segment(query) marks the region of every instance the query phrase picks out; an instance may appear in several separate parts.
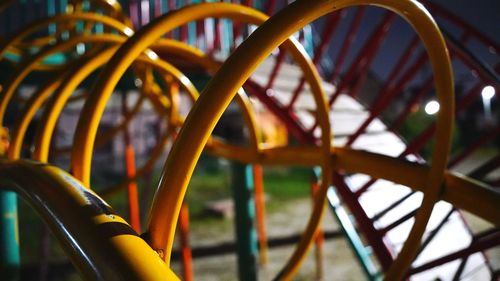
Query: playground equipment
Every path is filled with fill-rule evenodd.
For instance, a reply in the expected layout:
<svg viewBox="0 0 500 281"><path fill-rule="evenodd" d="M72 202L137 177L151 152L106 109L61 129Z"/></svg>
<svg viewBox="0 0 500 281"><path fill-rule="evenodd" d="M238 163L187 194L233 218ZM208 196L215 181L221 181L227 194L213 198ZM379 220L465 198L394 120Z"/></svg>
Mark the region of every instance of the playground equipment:
<svg viewBox="0 0 500 281"><path fill-rule="evenodd" d="M446 222L446 218L421 242L434 206L441 199L457 209L465 210L488 221L496 228L500 223L500 214L496 208L500 199L494 178L491 186L456 175L447 169L483 143L498 136L498 128L463 151L451 164L447 162L455 112L465 109L480 86L473 86L454 109L454 83L445 40L433 19L418 2L385 0L353 1L296 1L271 18L251 8L227 3L206 3L188 6L158 17L134 32L132 28L144 25L145 14L128 21L116 4L103 1L89 1L115 18L87 12L93 8L84 3L73 3L75 8L67 15L57 15L37 21L16 33L2 44L0 55L14 65L16 71L11 80L2 80L0 119L3 125L8 104L14 100L24 104L23 114L11 129L11 143L0 169L2 189L14 190L37 210L59 238L75 265L85 278L111 280L168 280L177 278L169 268L175 230L189 179L203 149L217 156L248 164L299 165L320 168L320 188L315 192L313 209L306 230L292 255L275 279L291 280L317 234L327 198L339 219L344 212L336 193L353 214L360 231L373 250L378 266L373 266L355 234L348 230L350 221L340 219L358 254L369 279L399 280L445 262L461 258L465 261L457 272L459 277L470 255L498 245L500 240L497 228L474 237L469 246L449 255L415 266L413 261ZM360 5L349 28L354 34L365 11L364 5L376 5L397 13L412 25L417 34L388 77L370 111L369 117L338 146L334 138L335 128L331 123L330 107L347 90L352 97L357 92L389 26L395 19L392 13L387 13L341 78L339 74L353 38L349 37L344 41L332 72L335 87L333 93L325 93L320 74L330 73L320 65L325 47L341 17L338 12L331 15L312 59L292 34L322 15ZM122 184L104 190L103 196L128 187L133 229L91 190L91 161L94 147L127 130L127 125L145 101L151 102L153 108L168 127L143 167L136 172L131 160L134 152L127 147L127 178ZM391 130L397 130L414 104L435 84L437 98L441 106L435 123L413 140L399 156L389 156L358 149L354 144L380 115L399 92L414 79L416 73L428 60L432 68L432 76L425 80L419 91L393 121ZM402 216L392 225L377 230L374 217L369 218L360 198L379 179L384 179L424 193L419 210ZM64 106L78 100L85 100L75 131L74 144L71 150L71 176L58 168L38 163L50 161L51 140L57 120ZM232 26L233 42L225 49L237 48L221 66L209 53L217 54L216 48L206 48L206 52L163 36L180 27L180 41L193 41L191 34L200 35L198 23L208 19L228 19L237 22ZM139 100L134 108L128 110L126 99L123 104L123 121L107 134L98 136L98 127L110 97L128 68L141 81ZM133 183L136 178L151 169L167 142L175 138L151 207L146 231L139 237L140 223L137 218L138 208ZM271 146L263 143L250 100L243 90L259 100L285 124L290 134L298 140L299 145ZM210 136L219 118L235 96L249 134L247 145L232 144ZM302 76L287 105L275 95L270 94L284 60L288 53L300 68ZM477 85L487 83L498 87L497 71L481 64L453 40L449 51L480 76ZM202 67L214 75L201 95L188 78L170 62L169 58L177 58ZM15 91L33 70L57 73L28 97L13 98ZM19 160L26 128L43 104L43 111L31 158L37 162ZM389 248L386 235L392 229L414 216L415 220L402 249ZM267 82L263 85L249 76L278 46L279 52ZM240 277L256 279L251 250L240 254ZM99 67L103 68L87 94L71 97L76 88ZM397 74L421 40L425 49L401 75ZM473 173L479 179L498 167L497 156ZM183 92L194 105L186 118L180 112L179 96ZM425 159L415 152L433 137L433 147L430 159ZM360 186L349 186L350 174L365 174L372 178ZM412 192L379 211L378 218L417 193ZM29 35L48 27L58 27L48 36L32 39ZM241 37L243 24L261 25L247 38ZM299 103L305 99L315 105L305 114ZM499 274L484 258L483 262L493 278ZM472 32L467 32L490 45L497 51L496 44ZM53 54L63 54L57 64L50 60ZM215 42L223 42L221 34L216 33ZM274 7L276 1L269 1L268 8ZM191 26L197 27L196 32L189 33ZM128 271L119 270L125 263ZM413 161L405 155L415 154ZM55 42L44 47L43 42Z"/></svg>

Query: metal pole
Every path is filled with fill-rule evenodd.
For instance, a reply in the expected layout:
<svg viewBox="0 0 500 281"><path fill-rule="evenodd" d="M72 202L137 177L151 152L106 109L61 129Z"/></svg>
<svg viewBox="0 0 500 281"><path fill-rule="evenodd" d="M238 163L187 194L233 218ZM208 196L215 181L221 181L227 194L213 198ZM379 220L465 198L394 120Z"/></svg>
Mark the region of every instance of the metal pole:
<svg viewBox="0 0 500 281"><path fill-rule="evenodd" d="M256 233L253 222L255 215L254 204L252 195L253 191L253 177L252 166L232 161L231 166L232 179L231 177L231 186L233 193L233 197L235 208L236 244L238 259L238 274L239 280L248 281L257 280L257 240Z"/></svg>
<svg viewBox="0 0 500 281"><path fill-rule="evenodd" d="M18 229L17 218L17 201L16 194L13 192L0 191L0 270L0 276L2 276L2 280L19 280L19 274L20 258L19 247Z"/></svg>
<svg viewBox="0 0 500 281"><path fill-rule="evenodd" d="M265 198L263 182L263 174L261 165L253 165L253 176L255 192L255 199L256 221L257 229L258 233L259 249L260 264L264 265L268 263L268 251L267 234L265 222Z"/></svg>
<svg viewBox="0 0 500 281"><path fill-rule="evenodd" d="M17 198L15 192L0 191L0 275L3 280L10 281L19 280L20 257L17 216ZM0 126L0 156L3 156L8 148L9 144L8 130Z"/></svg>

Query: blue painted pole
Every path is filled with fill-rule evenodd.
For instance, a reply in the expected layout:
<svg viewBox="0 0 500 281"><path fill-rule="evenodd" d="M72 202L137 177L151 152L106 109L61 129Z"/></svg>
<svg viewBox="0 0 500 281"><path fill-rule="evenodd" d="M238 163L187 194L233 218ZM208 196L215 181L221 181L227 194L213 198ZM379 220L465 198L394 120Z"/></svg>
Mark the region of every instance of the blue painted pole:
<svg viewBox="0 0 500 281"><path fill-rule="evenodd" d="M19 244L17 218L17 200L15 192L0 191L0 270L1 280L12 281L19 280L19 271L20 261Z"/></svg>
<svg viewBox="0 0 500 281"><path fill-rule="evenodd" d="M0 280L12 281L19 280L20 255L19 246L17 206L17 195L13 192L0 190ZM4 156L9 146L9 134L7 129L0 126L0 157Z"/></svg>
<svg viewBox="0 0 500 281"><path fill-rule="evenodd" d="M257 257L258 253L257 248L257 237L253 222L255 217L254 201L253 196L253 175L252 166L232 161L231 168L232 177L231 184L235 209L236 244L238 259L238 276L240 281L253 281L257 280Z"/></svg>

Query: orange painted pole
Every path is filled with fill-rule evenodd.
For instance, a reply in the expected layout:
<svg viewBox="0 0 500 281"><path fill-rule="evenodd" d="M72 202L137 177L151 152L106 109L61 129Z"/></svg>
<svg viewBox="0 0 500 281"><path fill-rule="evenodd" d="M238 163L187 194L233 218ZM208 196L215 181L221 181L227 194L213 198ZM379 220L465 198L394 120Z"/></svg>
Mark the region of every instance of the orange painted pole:
<svg viewBox="0 0 500 281"><path fill-rule="evenodd" d="M261 265L267 264L268 260L268 250L267 235L265 221L265 201L263 181L262 165L254 165L253 170L254 184L255 200L256 220L258 237L259 249L259 259Z"/></svg>
<svg viewBox="0 0 500 281"><path fill-rule="evenodd" d="M324 234L321 227L321 222L320 225L317 230L314 240L315 244L315 248L316 270L316 280L323 280L324 276L323 257ZM311 185L311 195L314 203L314 199L316 195L319 190L320 186L320 185L315 177Z"/></svg>
<svg viewBox="0 0 500 281"><path fill-rule="evenodd" d="M194 279L192 267L192 255L191 248L189 244L189 214L187 205L183 202L179 215L179 226L180 236L181 254L183 269L183 276L185 281L191 281Z"/></svg>
<svg viewBox="0 0 500 281"><path fill-rule="evenodd" d="M130 224L137 233L141 233L141 227L139 211L138 195L137 188L137 184L135 180L129 182L127 186L128 196L129 210ZM125 158L126 174L129 179L133 179L136 175L135 152L132 144L131 143L130 134L128 130L128 124L124 130L125 154ZM125 118L127 118L127 97L126 93L122 93L122 113Z"/></svg>

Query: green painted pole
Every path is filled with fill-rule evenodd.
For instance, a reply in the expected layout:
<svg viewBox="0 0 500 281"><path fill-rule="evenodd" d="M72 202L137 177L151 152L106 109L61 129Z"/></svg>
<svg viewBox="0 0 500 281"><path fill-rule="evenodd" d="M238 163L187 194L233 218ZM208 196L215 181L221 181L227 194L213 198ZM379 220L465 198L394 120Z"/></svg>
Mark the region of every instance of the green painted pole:
<svg viewBox="0 0 500 281"><path fill-rule="evenodd" d="M19 273L20 261L19 244L17 218L17 200L15 192L0 191L0 215L1 213L0 222L0 272L1 280L12 281L19 280Z"/></svg>
<svg viewBox="0 0 500 281"><path fill-rule="evenodd" d="M240 281L252 281L257 280L257 237L253 222L255 217L255 212L253 198L253 179L252 166L235 162L231 162L231 186L233 194L233 198L235 207L236 245L238 258L238 276Z"/></svg>

